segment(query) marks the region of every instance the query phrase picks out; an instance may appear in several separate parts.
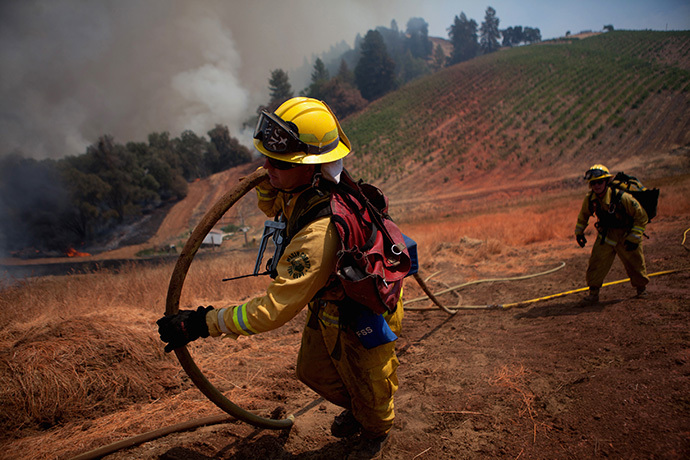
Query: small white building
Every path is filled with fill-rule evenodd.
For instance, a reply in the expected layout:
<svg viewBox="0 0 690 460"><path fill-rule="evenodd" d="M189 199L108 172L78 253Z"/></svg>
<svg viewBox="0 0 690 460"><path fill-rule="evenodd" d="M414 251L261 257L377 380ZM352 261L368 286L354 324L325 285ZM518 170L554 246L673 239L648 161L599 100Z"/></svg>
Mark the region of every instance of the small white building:
<svg viewBox="0 0 690 460"><path fill-rule="evenodd" d="M223 239L223 232L219 230L212 229L206 236L202 242L202 246L221 246Z"/></svg>

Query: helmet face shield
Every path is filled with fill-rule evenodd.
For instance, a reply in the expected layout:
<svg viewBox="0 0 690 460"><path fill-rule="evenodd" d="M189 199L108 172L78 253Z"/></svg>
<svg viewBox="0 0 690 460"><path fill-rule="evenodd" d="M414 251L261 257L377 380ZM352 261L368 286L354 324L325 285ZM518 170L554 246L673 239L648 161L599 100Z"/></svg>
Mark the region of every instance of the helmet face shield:
<svg viewBox="0 0 690 460"><path fill-rule="evenodd" d="M612 177L608 169L604 165L596 164L591 167L584 175L584 180L591 182L600 179L606 179Z"/></svg>
<svg viewBox="0 0 690 460"><path fill-rule="evenodd" d="M312 155L318 155L329 152L336 148L339 142L338 138L326 145L321 147L308 144L300 140L296 125L294 129L286 122L276 115L263 110L259 116L253 137L254 139L260 141L264 148L271 153L282 154L301 152Z"/></svg>
<svg viewBox="0 0 690 460"><path fill-rule="evenodd" d="M584 179L588 181L597 180L595 179L601 178L608 175L605 171L598 169L594 169L592 170L588 170L585 174L585 175Z"/></svg>

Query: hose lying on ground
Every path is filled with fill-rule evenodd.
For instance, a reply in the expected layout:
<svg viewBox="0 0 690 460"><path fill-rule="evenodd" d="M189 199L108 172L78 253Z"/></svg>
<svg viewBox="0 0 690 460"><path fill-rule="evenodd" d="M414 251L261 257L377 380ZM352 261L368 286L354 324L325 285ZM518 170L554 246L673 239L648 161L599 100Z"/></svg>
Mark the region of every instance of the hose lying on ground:
<svg viewBox="0 0 690 460"><path fill-rule="evenodd" d="M158 429L116 442L78 455L69 460L90 460L97 459L120 450L138 445L148 441L174 433L193 429L204 426L217 424L233 420L233 418L227 414L220 414L220 415L205 417Z"/></svg>
<svg viewBox="0 0 690 460"><path fill-rule="evenodd" d="M586 287L528 300L511 303L503 304L477 305L470 305L453 307L447 308L451 310L463 310L490 309L507 309L517 307L521 307L541 301L564 296L575 293L586 291L590 288ZM690 268L684 268L657 272L646 275L649 277L659 276L669 274L690 270ZM630 277L625 279L605 283L601 286L604 287L624 283L630 281ZM436 307L405 307L405 310L410 310L423 311L436 309ZM504 281L509 279L496 279L490 281ZM460 287L470 284L477 283L475 282L461 284ZM455 287L442 292L446 292L459 288ZM488 280L477 280L480 282L485 282Z"/></svg>
<svg viewBox="0 0 690 460"><path fill-rule="evenodd" d="M210 230L232 205L253 188L266 178L266 172L260 170L247 177L233 190L220 199L201 221L184 247L172 275L166 300L166 314L171 315L177 313L183 283L190 265L204 238ZM238 407L224 397L203 375L190 356L188 351L185 347L175 351L183 367L190 377L205 395L230 415L260 428L282 429L291 427L294 422L293 414L283 420L265 419ZM566 263L562 262L558 267L539 273L515 277L477 280L454 286L435 294L428 289L424 280L416 273L414 277L427 296L406 301L406 310L433 310L435 307L409 307L408 304L429 299L444 311L452 315L463 309L507 309L584 291L589 288L581 288L556 294L520 302L498 305L460 306L449 308L442 305L434 296L450 292L469 285L487 282L509 281L527 279L552 273L564 267ZM70 460L93 460L126 448L135 446L172 433L189 430L203 426L223 423L232 419L228 414L222 414L189 421L155 430L122 440L78 455ZM689 270L689 268L657 272L647 276L652 277ZM608 286L629 281L629 278L603 284ZM685 231L681 245L686 249L685 238L690 228Z"/></svg>
<svg viewBox="0 0 690 460"><path fill-rule="evenodd" d="M471 285L489 282L512 281L528 279L549 274L561 269L565 266L565 262L561 262L559 266L555 268L546 271L533 274L502 278L493 278L476 280L460 284L432 294L422 279L415 273L415 279L427 295L427 296L415 298L409 300L405 300L405 310L430 310L434 307L410 307L409 304L429 299L441 309L450 314L455 314L459 309L480 308L484 308L487 306L465 306L461 308L459 306L453 307L445 307L435 297L449 292L453 292L463 287Z"/></svg>

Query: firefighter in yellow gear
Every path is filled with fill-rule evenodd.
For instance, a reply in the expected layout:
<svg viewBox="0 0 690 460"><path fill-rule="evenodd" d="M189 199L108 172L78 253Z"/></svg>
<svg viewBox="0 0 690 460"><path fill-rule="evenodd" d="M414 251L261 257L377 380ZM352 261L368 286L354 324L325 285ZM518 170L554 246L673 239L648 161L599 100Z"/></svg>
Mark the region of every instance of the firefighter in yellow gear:
<svg viewBox="0 0 690 460"><path fill-rule="evenodd" d="M584 299L585 303L598 303L600 289L616 255L619 257L631 281L632 286L636 288L638 297L645 297L648 280L642 246L642 239L648 220L645 210L633 196L622 191L613 189L609 186L612 176L606 166L595 163L585 174L584 179L588 181L590 191L585 198L578 216L575 231L576 240L581 247L586 245L585 230L591 217L596 215L597 219L595 226L598 232L597 238L593 246L586 273L586 282L589 288L589 293Z"/></svg>
<svg viewBox="0 0 690 460"><path fill-rule="evenodd" d="M196 321L200 330L199 336L248 336L278 328L294 318L306 305L309 309L297 362L297 377L321 396L344 410L334 421L331 430L335 437L348 437L361 432L361 438L379 446L392 428L394 420L394 395L398 387L396 370L399 364L393 341L368 349L363 346L352 329L346 328L335 300L339 282L335 276L336 256L340 243L338 234L328 215L302 224L302 217L307 215L316 202L330 197L308 192L313 188L315 176L337 183L343 168L342 158L350 152L350 144L333 113L325 103L311 98L297 97L284 102L274 113L262 112L254 136L254 145L266 158L263 167L267 170L270 184L257 187L258 206L269 218L280 214L287 225L288 243L278 261L273 278L265 294L238 306L217 309L210 307L188 312L187 329ZM162 340L169 342L167 350L187 343L167 321L162 326L158 325ZM385 316L385 321L396 335L400 334L403 312L402 294L395 311ZM204 322L192 318L195 314Z"/></svg>

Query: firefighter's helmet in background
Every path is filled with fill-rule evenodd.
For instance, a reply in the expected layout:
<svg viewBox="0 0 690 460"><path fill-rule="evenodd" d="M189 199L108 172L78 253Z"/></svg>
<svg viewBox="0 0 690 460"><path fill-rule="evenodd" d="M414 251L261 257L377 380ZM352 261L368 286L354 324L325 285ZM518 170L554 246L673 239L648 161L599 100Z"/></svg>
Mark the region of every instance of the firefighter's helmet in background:
<svg viewBox="0 0 690 460"><path fill-rule="evenodd" d="M254 134L254 145L264 156L289 163L304 164L320 164L333 162L344 157L350 153L351 148L349 140L343 131L335 115L326 103L316 99L305 97L295 97L286 101L278 107L273 114L266 111L261 112Z"/></svg>
<svg viewBox="0 0 690 460"><path fill-rule="evenodd" d="M612 177L607 167L601 164L595 164L588 169L584 176L584 180L591 182L595 180L610 178Z"/></svg>

